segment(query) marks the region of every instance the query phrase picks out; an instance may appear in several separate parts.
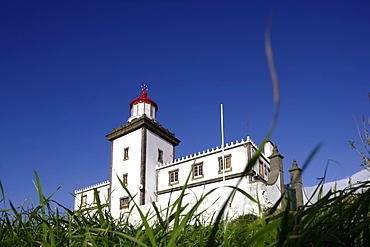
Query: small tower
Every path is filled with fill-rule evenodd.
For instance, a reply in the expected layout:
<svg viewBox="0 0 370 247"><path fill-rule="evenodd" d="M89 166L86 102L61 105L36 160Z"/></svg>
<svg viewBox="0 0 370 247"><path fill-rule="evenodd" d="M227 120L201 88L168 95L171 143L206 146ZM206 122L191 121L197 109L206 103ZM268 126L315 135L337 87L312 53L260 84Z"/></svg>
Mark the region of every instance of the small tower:
<svg viewBox="0 0 370 247"><path fill-rule="evenodd" d="M292 168L289 170L288 170L290 173L290 184L295 193L296 205L297 207L302 206L303 206L303 194L302 175L302 169L298 167L298 165L295 159L293 161Z"/></svg>
<svg viewBox="0 0 370 247"><path fill-rule="evenodd" d="M273 145L273 148L271 156L267 157L270 159L270 172L267 184L268 186L267 190L268 190L269 197L275 199L272 201L277 201L281 196L284 192L284 179L283 164L282 160L284 157L279 152L276 145ZM280 205L281 209L285 208L283 201Z"/></svg>
<svg viewBox="0 0 370 247"><path fill-rule="evenodd" d="M105 137L111 142L111 149L110 206L112 216L117 217L126 209L134 205L129 201L132 199L121 185L118 179L121 179L138 205L144 205L150 203L156 199L157 186L156 166L165 163L173 161L175 153L175 148L180 142L173 133L162 127L155 118L158 107L154 101L148 97L146 84L142 86L141 96L130 102L131 115L128 119L127 123L115 129Z"/></svg>

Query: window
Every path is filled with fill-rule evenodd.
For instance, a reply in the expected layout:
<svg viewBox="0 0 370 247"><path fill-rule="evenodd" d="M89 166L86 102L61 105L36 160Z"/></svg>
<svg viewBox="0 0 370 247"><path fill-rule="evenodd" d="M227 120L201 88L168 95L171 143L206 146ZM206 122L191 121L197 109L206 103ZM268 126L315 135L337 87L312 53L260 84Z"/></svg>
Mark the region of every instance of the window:
<svg viewBox="0 0 370 247"><path fill-rule="evenodd" d="M158 162L163 163L163 151L162 150L158 149Z"/></svg>
<svg viewBox="0 0 370 247"><path fill-rule="evenodd" d="M179 182L178 179L178 170L173 171L169 172L169 183L170 185L175 184L177 184Z"/></svg>
<svg viewBox="0 0 370 247"><path fill-rule="evenodd" d="M93 203L95 204L97 201L97 197L99 197L100 193L100 191L97 191L97 195L96 196L94 192L94 199Z"/></svg>
<svg viewBox="0 0 370 247"><path fill-rule="evenodd" d="M82 198L82 204L86 204L87 202L87 195L83 195Z"/></svg>
<svg viewBox="0 0 370 247"><path fill-rule="evenodd" d="M259 174L262 176L264 176L264 165L262 161L260 159L259 164Z"/></svg>
<svg viewBox="0 0 370 247"><path fill-rule="evenodd" d="M266 165L264 165L265 172L265 176L268 176L268 169Z"/></svg>
<svg viewBox="0 0 370 247"><path fill-rule="evenodd" d="M125 209L129 207L129 197L124 197L120 198L120 209Z"/></svg>
<svg viewBox="0 0 370 247"><path fill-rule="evenodd" d="M231 155L226 155L228 156L224 156L225 164L226 162L226 168L223 163L224 163L222 159L222 157L220 157L218 158L219 164L219 173L223 172L223 171L225 167L225 172L230 171L231 171Z"/></svg>
<svg viewBox="0 0 370 247"><path fill-rule="evenodd" d="M203 163L197 163L199 164L194 164L193 169L193 179L202 178L203 176Z"/></svg>
<svg viewBox="0 0 370 247"><path fill-rule="evenodd" d="M129 148L128 147L124 149L124 159L122 160L128 160L129 158Z"/></svg>
<svg viewBox="0 0 370 247"><path fill-rule="evenodd" d="M128 174L124 174L123 177L122 183L123 182L127 187L128 183Z"/></svg>

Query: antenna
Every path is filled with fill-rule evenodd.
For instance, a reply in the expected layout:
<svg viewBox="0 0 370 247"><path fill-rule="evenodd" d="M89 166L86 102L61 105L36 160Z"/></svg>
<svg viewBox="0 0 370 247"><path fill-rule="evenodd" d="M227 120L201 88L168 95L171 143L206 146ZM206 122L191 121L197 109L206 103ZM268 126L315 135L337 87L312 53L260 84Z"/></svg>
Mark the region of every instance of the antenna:
<svg viewBox="0 0 370 247"><path fill-rule="evenodd" d="M246 129L247 127L246 131L247 137L250 136L250 127L249 116L247 113L246 119L247 117L246 122L247 120L246 125Z"/></svg>

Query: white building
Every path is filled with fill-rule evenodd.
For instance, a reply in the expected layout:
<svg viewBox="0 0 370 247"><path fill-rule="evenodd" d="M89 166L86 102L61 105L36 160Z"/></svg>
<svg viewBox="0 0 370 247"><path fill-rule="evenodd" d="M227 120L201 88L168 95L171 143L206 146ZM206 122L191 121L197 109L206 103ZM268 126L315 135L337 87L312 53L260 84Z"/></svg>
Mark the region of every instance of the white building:
<svg viewBox="0 0 370 247"><path fill-rule="evenodd" d="M162 127L155 118L158 107L154 101L147 97L147 91L143 90L141 97L137 98L130 103L131 114L126 124L115 129L106 136L111 143L110 179L108 181L80 189L75 191L75 211L81 207L88 207L93 208L96 204L95 188L98 193L101 203L109 208L113 217L118 217L132 208L133 201L145 211L150 209L153 200L159 208L165 208L169 202L177 199L190 174L187 186L187 195L183 198L186 203L194 204L199 197L214 188L218 188L215 192L211 193L202 204L200 210L207 209L204 213L204 220L207 221L221 206L232 189L226 186L235 186L240 179L239 188L247 192L254 198L258 198L262 208L271 207L280 197L284 190L284 181L282 161L283 157L271 142L266 143L262 154L249 172L244 172L246 165L258 148L250 138L225 145L224 151L218 147L209 149L180 158L175 158L175 148L180 142L173 133ZM232 202L229 206L229 216L236 217L246 214L260 214L257 203L253 202L240 193L236 193ZM301 183L300 169L296 167L292 171L295 186L301 190ZM133 222L140 220L134 209L130 216ZM121 179L133 197L132 199L121 184ZM226 163L226 168L221 164Z"/></svg>

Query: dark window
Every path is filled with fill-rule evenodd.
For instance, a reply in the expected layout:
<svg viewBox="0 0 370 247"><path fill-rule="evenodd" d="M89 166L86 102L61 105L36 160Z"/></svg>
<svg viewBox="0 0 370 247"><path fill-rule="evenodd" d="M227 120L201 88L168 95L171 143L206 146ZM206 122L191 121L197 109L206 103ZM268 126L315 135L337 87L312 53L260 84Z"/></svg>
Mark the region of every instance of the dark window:
<svg viewBox="0 0 370 247"><path fill-rule="evenodd" d="M94 199L93 203L95 204L97 202L97 198L94 192ZM97 195L99 198L100 192L100 191L97 191Z"/></svg>
<svg viewBox="0 0 370 247"><path fill-rule="evenodd" d="M262 161L260 159L259 164L259 174L262 176L264 176L264 165Z"/></svg>
<svg viewBox="0 0 370 247"><path fill-rule="evenodd" d="M128 185L128 174L124 174L123 177L123 178L122 182L126 185Z"/></svg>
<svg viewBox="0 0 370 247"><path fill-rule="evenodd" d="M83 195L82 198L82 204L86 204L87 202L87 195Z"/></svg>
<svg viewBox="0 0 370 247"><path fill-rule="evenodd" d="M128 160L129 158L129 148L128 147L124 149L124 159L122 160Z"/></svg>
<svg viewBox="0 0 370 247"><path fill-rule="evenodd" d="M265 173L266 176L268 176L268 169L266 165L264 165Z"/></svg>
<svg viewBox="0 0 370 247"><path fill-rule="evenodd" d="M129 197L124 197L120 198L120 209L124 209L129 207Z"/></svg>
<svg viewBox="0 0 370 247"><path fill-rule="evenodd" d="M163 163L163 151L162 150L158 149L158 162Z"/></svg>

